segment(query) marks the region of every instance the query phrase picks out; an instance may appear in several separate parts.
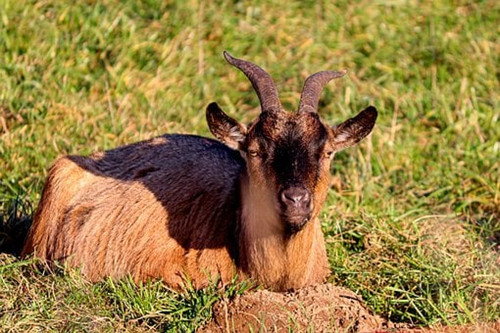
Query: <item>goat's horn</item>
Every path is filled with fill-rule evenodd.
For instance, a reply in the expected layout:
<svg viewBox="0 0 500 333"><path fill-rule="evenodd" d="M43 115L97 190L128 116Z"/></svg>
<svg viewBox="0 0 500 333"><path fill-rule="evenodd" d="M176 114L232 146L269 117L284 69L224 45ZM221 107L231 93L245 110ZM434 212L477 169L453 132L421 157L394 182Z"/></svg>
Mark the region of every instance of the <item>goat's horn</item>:
<svg viewBox="0 0 500 333"><path fill-rule="evenodd" d="M262 111L275 112L279 111L282 109L275 84L269 74L262 69L262 68L251 62L232 57L227 51L223 52L225 58L228 62L242 71L247 76L251 83L259 98L262 110Z"/></svg>
<svg viewBox="0 0 500 333"><path fill-rule="evenodd" d="M323 89L328 82L333 79L343 77L347 72L347 70L340 71L322 71L309 76L305 82L301 95L298 112L302 112L306 111L311 112L317 112L317 109L320 95Z"/></svg>

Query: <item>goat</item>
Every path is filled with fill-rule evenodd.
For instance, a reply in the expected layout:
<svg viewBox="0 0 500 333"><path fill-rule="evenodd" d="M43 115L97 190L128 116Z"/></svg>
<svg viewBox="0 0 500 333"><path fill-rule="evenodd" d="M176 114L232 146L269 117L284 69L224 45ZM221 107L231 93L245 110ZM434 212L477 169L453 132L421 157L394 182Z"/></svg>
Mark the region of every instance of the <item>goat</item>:
<svg viewBox="0 0 500 333"><path fill-rule="evenodd" d="M224 58L247 76L258 96L261 106L260 116L247 127L227 115L214 103L209 104L206 113L209 129L219 141L192 135L169 134L86 157L70 155L59 158L50 169L39 206L22 252L23 257L31 253L50 262L56 259L81 268L83 274L93 281L108 277L117 278L130 275L137 281L158 278L174 288L182 286L187 275L198 289L205 286L215 277L226 284L236 276L248 278L272 290L283 291L323 282L329 273L324 239L317 216L325 200L329 183L329 167L335 152L355 144L371 132L377 117L377 110L371 105L356 116L336 126L327 126L319 118L317 110L320 93L330 80L344 76L346 71L323 71L310 76L304 84L297 112L289 113L282 108L274 81L262 68L248 61L235 58L225 51Z"/></svg>

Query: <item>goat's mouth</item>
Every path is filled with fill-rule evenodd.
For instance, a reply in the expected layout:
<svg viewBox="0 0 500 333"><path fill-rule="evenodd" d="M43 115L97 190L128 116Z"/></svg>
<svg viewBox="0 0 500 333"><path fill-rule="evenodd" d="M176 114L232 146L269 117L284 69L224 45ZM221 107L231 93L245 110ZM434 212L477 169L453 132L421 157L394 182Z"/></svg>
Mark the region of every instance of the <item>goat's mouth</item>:
<svg viewBox="0 0 500 333"><path fill-rule="evenodd" d="M282 218L285 224L285 228L286 232L288 235L292 235L302 230L310 219L311 217L309 213L305 214L283 214Z"/></svg>

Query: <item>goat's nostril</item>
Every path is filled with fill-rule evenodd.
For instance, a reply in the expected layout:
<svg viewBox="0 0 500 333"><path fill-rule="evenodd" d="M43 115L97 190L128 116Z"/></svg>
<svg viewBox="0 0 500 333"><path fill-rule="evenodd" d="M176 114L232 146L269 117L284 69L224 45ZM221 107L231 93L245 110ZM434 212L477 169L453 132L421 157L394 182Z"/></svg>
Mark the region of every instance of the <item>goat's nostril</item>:
<svg viewBox="0 0 500 333"><path fill-rule="evenodd" d="M308 205L310 200L310 196L309 191L303 188L294 187L284 190L281 194L281 198L282 202L288 205L301 206Z"/></svg>

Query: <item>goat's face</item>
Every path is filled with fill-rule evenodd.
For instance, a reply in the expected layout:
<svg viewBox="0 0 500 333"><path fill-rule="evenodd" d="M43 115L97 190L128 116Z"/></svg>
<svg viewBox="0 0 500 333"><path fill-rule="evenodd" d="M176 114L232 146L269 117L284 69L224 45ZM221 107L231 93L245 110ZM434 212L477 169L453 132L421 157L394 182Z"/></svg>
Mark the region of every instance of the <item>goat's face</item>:
<svg viewBox="0 0 500 333"><path fill-rule="evenodd" d="M375 108L369 107L355 117L337 126L331 127L324 124L320 119L314 107L310 105L308 99L317 100L307 88L307 81L303 92L298 112L290 113L283 111L274 92L269 93L269 89L274 88L269 76L254 64L230 57L226 53L226 59L244 71L253 83L261 100L263 111L258 118L247 127L226 115L214 102L207 107L207 119L210 129L215 136L232 148L239 149L246 161L248 178L252 185L266 190L275 212L285 230L290 234L300 231L308 221L317 215L325 199L328 186L330 162L335 152L356 143L370 133L374 125L377 115ZM327 72L342 76L345 72Z"/></svg>
<svg viewBox="0 0 500 333"><path fill-rule="evenodd" d="M316 201L316 196L323 196L317 191L324 181L328 179L329 171L329 163L333 150L329 139L331 130L322 124L317 114L313 113L270 113L264 112L254 124L249 128L246 141L242 148L247 162L247 167L250 180L265 184L269 187L276 203L278 213L290 233L300 230L311 217Z"/></svg>

